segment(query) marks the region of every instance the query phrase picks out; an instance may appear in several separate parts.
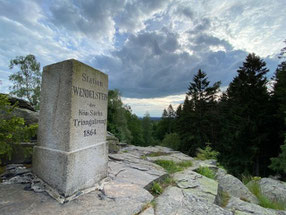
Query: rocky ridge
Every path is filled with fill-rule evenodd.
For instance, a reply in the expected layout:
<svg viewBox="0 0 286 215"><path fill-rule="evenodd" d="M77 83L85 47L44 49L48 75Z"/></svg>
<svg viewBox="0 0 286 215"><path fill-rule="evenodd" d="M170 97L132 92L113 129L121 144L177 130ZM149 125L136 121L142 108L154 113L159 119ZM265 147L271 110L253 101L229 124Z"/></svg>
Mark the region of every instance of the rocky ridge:
<svg viewBox="0 0 286 215"><path fill-rule="evenodd" d="M47 194L48 190L39 183L37 181L29 168L22 165L12 165L8 166L6 173L1 175L2 181L0 185L0 202L1 214L60 214L86 214L109 215L182 215L193 214L197 215L210 214L231 214L271 214L286 215L286 211L282 211L264 208L258 205L256 197L243 184L240 180L228 174L217 166L215 160L200 161L190 157L180 152L174 151L168 148L158 146L154 147L120 146L116 154L114 149L110 155L109 153L108 177L94 189L83 195L84 191L77 193L72 201L66 201L65 205L60 203ZM171 175L173 182L163 191L161 195L152 195L152 185L156 182L162 181L169 175L164 168L154 163L157 160L171 160L175 162L191 161L193 165ZM286 193L282 191L286 188L286 183L275 181L269 180L261 180L261 184L267 184L267 188L262 189L263 192L270 193L269 189L274 190L273 198L279 198L284 201ZM211 179L197 173L196 170L202 166L206 166L212 169L216 172L216 179ZM224 198L226 192L228 199Z"/></svg>

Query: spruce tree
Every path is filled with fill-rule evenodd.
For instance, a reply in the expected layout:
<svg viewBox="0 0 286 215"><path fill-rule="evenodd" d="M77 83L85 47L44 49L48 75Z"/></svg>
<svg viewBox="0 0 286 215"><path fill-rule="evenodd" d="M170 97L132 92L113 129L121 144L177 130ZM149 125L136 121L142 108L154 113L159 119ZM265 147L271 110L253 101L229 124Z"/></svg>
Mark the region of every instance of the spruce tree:
<svg viewBox="0 0 286 215"><path fill-rule="evenodd" d="M285 165L286 159L286 106L286 61L284 60L278 66L276 70L274 81L275 81L272 102L273 107L276 108L274 118L274 124L270 127L274 127L273 134L276 145L281 145L281 153L276 158L272 158L270 168L276 172L284 174L286 177L286 169ZM285 60L286 56L286 47L281 50L280 58ZM282 145L283 143L284 141L284 145ZM274 157L277 155L273 156Z"/></svg>
<svg viewBox="0 0 286 215"><path fill-rule="evenodd" d="M210 142L214 142L214 135L215 137L214 127L216 127L216 117L213 111L216 109L216 97L219 90L220 82L217 82L210 86L210 82L208 81L206 73L205 73L198 69L198 73L194 76L193 81L189 84L187 95L182 110L180 110L180 117L177 117L178 132L181 138L181 145L183 150L188 152L189 154L194 155L198 147L199 148L204 148L206 144Z"/></svg>
<svg viewBox="0 0 286 215"><path fill-rule="evenodd" d="M227 110L225 113L224 125L222 129L222 148L221 155L224 163L233 174L238 175L244 173L251 173L255 175L260 175L260 166L265 158L264 149L268 148L269 144L269 136L268 127L270 118L269 111L269 96L266 85L267 84L267 80L265 76L268 70L264 61L254 54L249 54L243 64L237 72L237 75L230 84L227 93Z"/></svg>

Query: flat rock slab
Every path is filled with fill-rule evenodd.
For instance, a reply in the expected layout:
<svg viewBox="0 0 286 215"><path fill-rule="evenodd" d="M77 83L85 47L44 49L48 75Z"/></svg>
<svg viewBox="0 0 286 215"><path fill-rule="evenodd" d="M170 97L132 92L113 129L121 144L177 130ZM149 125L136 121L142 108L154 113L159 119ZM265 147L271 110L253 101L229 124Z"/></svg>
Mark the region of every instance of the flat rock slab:
<svg viewBox="0 0 286 215"><path fill-rule="evenodd" d="M168 153L175 152L171 149L166 147L158 146L150 147L152 146L145 147L135 146L131 145L127 147L123 149L122 150L122 151L130 153L140 157L141 156L156 152Z"/></svg>
<svg viewBox="0 0 286 215"><path fill-rule="evenodd" d="M151 207L148 208L139 214L140 215L155 215L154 209Z"/></svg>
<svg viewBox="0 0 286 215"><path fill-rule="evenodd" d="M189 168L184 171L180 172L174 174L174 179L176 183L179 188L185 189L185 192L190 193L194 195L203 201L206 201L210 203L214 203L215 198L217 194L217 190L218 184L215 180L210 179L197 173L193 171Z"/></svg>
<svg viewBox="0 0 286 215"><path fill-rule="evenodd" d="M25 185L20 184L6 185L0 184L0 205L1 215L29 215L50 214L64 215L68 214L79 215L85 214L108 215L132 215L140 212L144 205L152 200L153 196L147 191L137 185L110 183L104 189L105 194L100 191L94 191L84 195L72 201L62 205L60 204L45 193L36 193L32 191L25 191Z"/></svg>
<svg viewBox="0 0 286 215"><path fill-rule="evenodd" d="M193 158L186 155L180 152L175 151L173 152L169 152L170 154L159 156L149 157L147 153L146 161L147 160L151 161L162 160L171 160L175 162L190 161L194 161L194 159Z"/></svg>
<svg viewBox="0 0 286 215"><path fill-rule="evenodd" d="M135 184L141 187L145 187L147 185L151 182L159 178L164 175L166 175L166 171L161 167L151 162L146 161L141 159L137 156L130 153L122 153L118 154L109 155L110 160L108 164L108 169L109 175L114 181Z"/></svg>
<svg viewBox="0 0 286 215"><path fill-rule="evenodd" d="M232 212L225 210L217 205L206 202L201 200L194 195L186 192L182 189L175 187L170 187L165 190L163 194L156 199L156 203L155 214L158 215L188 215L192 214L197 215L204 215L208 214L215 215L232 215Z"/></svg>

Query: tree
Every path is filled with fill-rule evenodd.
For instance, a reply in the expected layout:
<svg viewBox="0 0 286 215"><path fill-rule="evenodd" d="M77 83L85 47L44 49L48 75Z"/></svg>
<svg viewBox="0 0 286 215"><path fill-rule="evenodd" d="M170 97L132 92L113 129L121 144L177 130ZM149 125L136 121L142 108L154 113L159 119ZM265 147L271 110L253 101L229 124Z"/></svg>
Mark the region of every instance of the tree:
<svg viewBox="0 0 286 215"><path fill-rule="evenodd" d="M282 173L285 177L286 175L286 132L285 134L285 138L284 145L281 145L281 153L277 156L279 157L273 158L271 158L271 165L269 167L273 170L278 173Z"/></svg>
<svg viewBox="0 0 286 215"><path fill-rule="evenodd" d="M266 85L267 81L265 76L268 70L264 61L254 54L249 54L243 64L238 70L237 75L230 84L227 90L227 95L223 99L227 99L227 104L225 109L224 123L221 136L221 157L225 166L229 169L232 174L237 175L244 173L251 173L256 175L260 175L260 165L266 166L263 162L268 159L269 160L269 126L271 115L269 111L270 109L269 96Z"/></svg>
<svg viewBox="0 0 286 215"><path fill-rule="evenodd" d="M284 174L286 177L286 165L285 167L286 161L286 61L282 61L278 66L276 70L275 76L275 80L274 89L272 100L273 107L277 109L274 116L275 122L272 127L275 127L274 133L275 139L278 144L282 143L284 138L284 145L281 144L280 149L281 147L281 153L275 158L271 158L271 164L269 167L276 172ZM281 54L279 56L280 59L286 59L286 47L281 50ZM286 39L285 42L286 44Z"/></svg>
<svg viewBox="0 0 286 215"><path fill-rule="evenodd" d="M142 120L143 137L144 141L144 146L152 145L154 144L153 131L153 127L152 122L150 118L150 115L147 111Z"/></svg>
<svg viewBox="0 0 286 215"><path fill-rule="evenodd" d="M132 139L130 143L134 145L142 146L144 145L144 141L143 134L142 125L140 119L134 114L132 114L132 111L130 107L126 108L126 113L127 123L128 129L129 129L131 133Z"/></svg>
<svg viewBox="0 0 286 215"><path fill-rule="evenodd" d="M114 134L115 136L119 138L120 141L125 141L129 143L131 143L132 139L132 136L130 131L128 128L127 120L126 115L126 111L128 111L124 106L121 100L120 94L118 90L109 90L108 95L108 115L107 122L108 120L107 126L107 130Z"/></svg>
<svg viewBox="0 0 286 215"><path fill-rule="evenodd" d="M175 123L176 113L173 108L171 104L170 104L167 109L164 109L163 112L161 119L158 123L156 127L155 134L156 138L160 141L162 141L167 133L168 134L169 134L174 132L175 128Z"/></svg>
<svg viewBox="0 0 286 215"><path fill-rule="evenodd" d="M20 68L20 71L17 72L9 76L9 80L11 80L12 81L14 85L10 88L11 92L9 92L13 95L15 95L18 97L27 99L32 105L35 109L39 110L40 94L41 84L41 80L40 63L38 63L35 56L30 54L31 55L23 56L19 56L14 59L11 60L9 68L12 69L16 66Z"/></svg>
<svg viewBox="0 0 286 215"><path fill-rule="evenodd" d="M204 148L206 143L211 142L215 142L215 138L216 134L215 130L216 126L216 114L214 113L216 109L216 99L218 95L219 90L220 82L215 82L211 87L207 77L207 75L199 69L196 75L194 75L193 81L189 84L187 95L182 108L182 106L179 106L177 120L177 131L180 135L182 143L182 150L186 151L193 156L198 148Z"/></svg>

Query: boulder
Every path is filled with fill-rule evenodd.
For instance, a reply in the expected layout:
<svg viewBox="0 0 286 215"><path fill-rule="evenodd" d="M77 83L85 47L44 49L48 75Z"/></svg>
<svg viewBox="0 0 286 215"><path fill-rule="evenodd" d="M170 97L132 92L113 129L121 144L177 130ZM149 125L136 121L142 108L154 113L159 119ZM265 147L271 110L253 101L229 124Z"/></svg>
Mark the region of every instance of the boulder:
<svg viewBox="0 0 286 215"><path fill-rule="evenodd" d="M13 97L12 97L8 95L8 99L11 105L13 105L17 103L17 106L18 108L30 110L35 112L35 110L29 102L25 100L19 98Z"/></svg>
<svg viewBox="0 0 286 215"><path fill-rule="evenodd" d="M117 153L120 149L119 143L119 139L112 134L113 133L108 132L106 136L106 139L108 146L109 153Z"/></svg>
<svg viewBox="0 0 286 215"><path fill-rule="evenodd" d="M284 182L269 178L262 178L259 182L261 193L268 198L273 201L277 201L282 203L286 205L286 183Z"/></svg>
<svg viewBox="0 0 286 215"><path fill-rule="evenodd" d="M17 103L17 105L13 111L12 114L18 117L23 118L24 118L26 126L27 125L38 123L39 117L39 113L35 111L35 110L31 105L30 103L22 99L17 98L8 96L9 102L13 105ZM3 114L4 112L0 110L0 112L1 118L5 119L9 119L9 117L7 115Z"/></svg>
<svg viewBox="0 0 286 215"><path fill-rule="evenodd" d="M233 176L229 174L225 174L222 172L220 173L218 173L217 176L218 183L221 188L221 189L223 192L227 192L230 196L236 197L252 203L257 204L258 202L257 198L252 194L249 190L240 180Z"/></svg>
<svg viewBox="0 0 286 215"><path fill-rule="evenodd" d="M15 108L12 113L14 115L21 118L24 118L26 126L27 125L29 125L38 123L39 119L39 112L32 111L28 109Z"/></svg>
<svg viewBox="0 0 286 215"><path fill-rule="evenodd" d="M247 202L235 197L231 197L228 202L225 208L226 208L234 212L235 215L286 215L286 212L284 211L275 210L271 209L264 208L258 205Z"/></svg>

